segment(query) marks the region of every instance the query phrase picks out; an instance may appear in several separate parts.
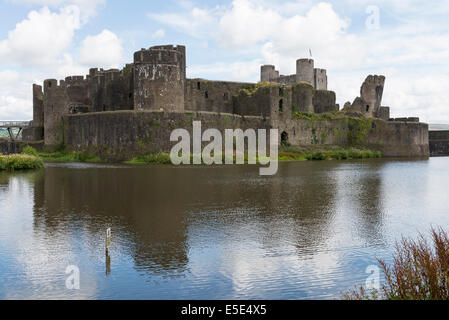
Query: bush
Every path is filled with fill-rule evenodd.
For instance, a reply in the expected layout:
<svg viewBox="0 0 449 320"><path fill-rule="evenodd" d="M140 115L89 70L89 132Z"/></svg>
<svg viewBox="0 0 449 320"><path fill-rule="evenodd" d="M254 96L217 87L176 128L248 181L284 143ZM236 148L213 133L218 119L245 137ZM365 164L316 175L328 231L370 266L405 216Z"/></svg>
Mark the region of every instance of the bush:
<svg viewBox="0 0 449 320"><path fill-rule="evenodd" d="M12 155L0 156L0 170L19 170L36 169L43 168L44 166L42 159L38 157L32 155L14 154L16 155Z"/></svg>
<svg viewBox="0 0 449 320"><path fill-rule="evenodd" d="M37 157L40 155L38 153L33 147L29 146L25 146L22 151L22 154L27 155L31 155Z"/></svg>
<svg viewBox="0 0 449 320"><path fill-rule="evenodd" d="M391 300L449 300L449 237L447 233L440 228L439 230L432 229L432 241L431 245L421 234L417 240L412 240L403 238L401 242L396 245L395 255L392 266L388 266L383 260L378 260L384 273L386 281L380 292L380 298ZM365 300L371 297L365 293L367 292L363 287L346 295L347 299Z"/></svg>

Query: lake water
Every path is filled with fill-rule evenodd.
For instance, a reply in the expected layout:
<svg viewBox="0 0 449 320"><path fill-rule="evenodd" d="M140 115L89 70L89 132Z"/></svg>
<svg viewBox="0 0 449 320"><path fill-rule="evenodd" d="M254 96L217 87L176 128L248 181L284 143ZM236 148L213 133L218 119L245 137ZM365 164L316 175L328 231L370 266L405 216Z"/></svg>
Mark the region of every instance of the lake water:
<svg viewBox="0 0 449 320"><path fill-rule="evenodd" d="M369 274L365 271L380 258L390 261L395 242L402 236L416 237L419 232L428 233L431 226L449 227L449 158L432 158L423 161L389 160L301 162L281 163L278 174L272 177L261 177L257 166L187 167L155 166L146 167L86 165L77 164L51 165L39 172L19 173L0 173L0 299L338 299L344 291L364 284ZM77 266L80 272L80 290L66 289L66 268L70 265ZM106 228L112 229L112 242L109 255L105 254Z"/></svg>

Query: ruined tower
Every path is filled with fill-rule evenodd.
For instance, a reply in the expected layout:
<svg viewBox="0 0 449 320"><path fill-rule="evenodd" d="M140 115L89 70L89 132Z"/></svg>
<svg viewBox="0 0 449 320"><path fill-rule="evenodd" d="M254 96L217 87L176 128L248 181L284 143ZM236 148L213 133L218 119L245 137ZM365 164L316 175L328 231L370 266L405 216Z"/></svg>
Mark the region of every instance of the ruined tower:
<svg viewBox="0 0 449 320"><path fill-rule="evenodd" d="M275 66L273 65L263 65L261 68L261 82L269 82L275 79L279 78L279 72L275 70Z"/></svg>
<svg viewBox="0 0 449 320"><path fill-rule="evenodd" d="M169 45L165 46L157 46L146 49L142 49L134 54L134 110L151 110L180 111L184 110L184 105L186 74L185 46L176 46Z"/></svg>
<svg viewBox="0 0 449 320"><path fill-rule="evenodd" d="M314 75L314 60L310 59L299 59L298 61L297 59L296 70L296 82L305 82L313 86L314 86L315 82Z"/></svg>
<svg viewBox="0 0 449 320"><path fill-rule="evenodd" d="M317 90L327 90L327 81L328 83L327 75L327 71L324 69L314 69L314 88Z"/></svg>

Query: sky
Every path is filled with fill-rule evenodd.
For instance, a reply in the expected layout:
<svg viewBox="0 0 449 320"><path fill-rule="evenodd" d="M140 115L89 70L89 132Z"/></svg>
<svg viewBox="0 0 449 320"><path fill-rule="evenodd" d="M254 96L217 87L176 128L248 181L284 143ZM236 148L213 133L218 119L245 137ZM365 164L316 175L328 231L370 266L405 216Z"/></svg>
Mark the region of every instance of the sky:
<svg viewBox="0 0 449 320"><path fill-rule="evenodd" d="M260 65L274 63L283 75L295 73L296 58L309 58L311 50L316 67L328 69L329 89L336 92L338 102L342 107L346 101L352 102L360 93L360 85L369 74L381 74L387 77L382 105L390 106L392 117L417 116L427 123L449 123L449 1L433 0L349 0L327 1L297 0L230 0L226 1L204 0L131 0L0 0L0 120L32 120L32 83L42 84L43 80L51 78L62 79L70 75L86 75L90 67L119 68L132 61L133 52L156 45L167 44L187 46L187 77L215 80L246 81L258 82L260 78Z"/></svg>

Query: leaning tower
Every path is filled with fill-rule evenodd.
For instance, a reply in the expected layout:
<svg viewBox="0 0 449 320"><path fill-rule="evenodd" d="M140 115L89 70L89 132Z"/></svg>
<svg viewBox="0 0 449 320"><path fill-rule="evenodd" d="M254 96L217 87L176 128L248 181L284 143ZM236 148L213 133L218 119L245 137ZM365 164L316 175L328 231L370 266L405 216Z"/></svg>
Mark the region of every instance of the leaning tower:
<svg viewBox="0 0 449 320"><path fill-rule="evenodd" d="M176 46L168 45L166 46L158 46L140 50L134 54L134 110L151 110L180 111L184 110L184 93L186 74L185 46Z"/></svg>

